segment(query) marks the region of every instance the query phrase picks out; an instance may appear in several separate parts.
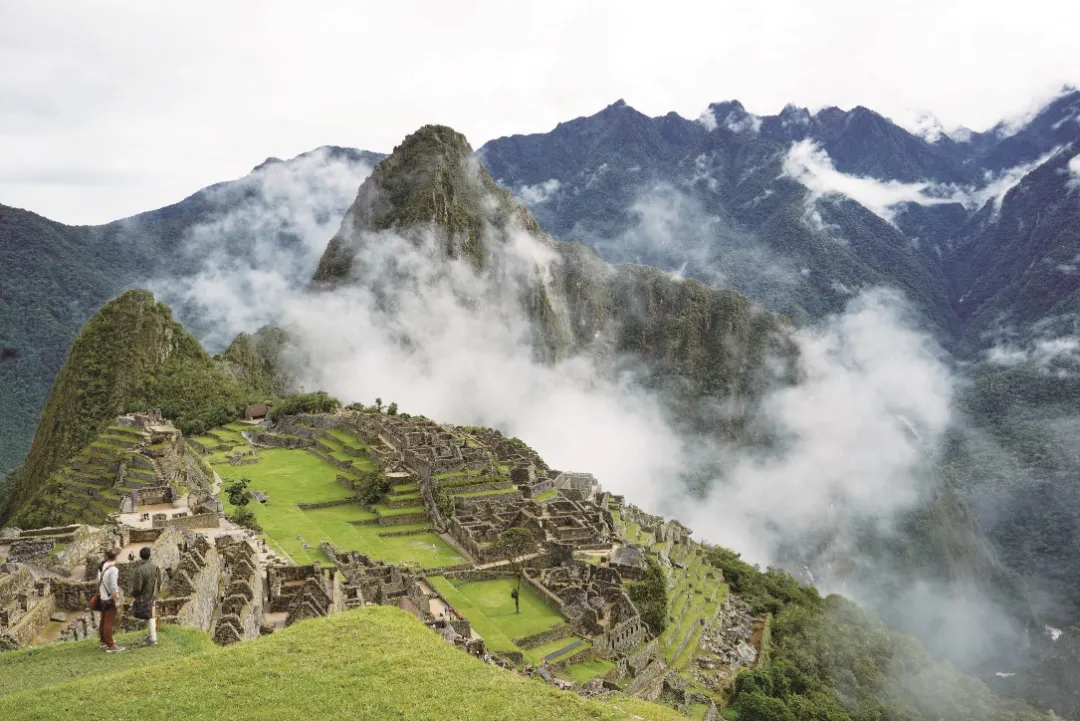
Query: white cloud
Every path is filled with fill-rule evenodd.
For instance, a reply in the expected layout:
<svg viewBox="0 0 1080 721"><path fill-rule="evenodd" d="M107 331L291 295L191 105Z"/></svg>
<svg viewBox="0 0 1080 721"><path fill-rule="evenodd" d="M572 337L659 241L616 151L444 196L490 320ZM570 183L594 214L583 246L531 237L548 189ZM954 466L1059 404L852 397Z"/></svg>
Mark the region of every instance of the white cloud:
<svg viewBox="0 0 1080 721"><path fill-rule="evenodd" d="M1070 159L1067 165L1067 169L1071 177L1067 181L1068 188L1073 189L1080 189L1080 154L1077 154Z"/></svg>
<svg viewBox="0 0 1080 721"><path fill-rule="evenodd" d="M208 191L227 203L228 213L190 228L180 240L178 254L195 262L199 270L193 274L151 279L145 283L161 300L175 306L179 317L200 333L201 340L216 350L227 344L239 331L252 331L278 318L294 293L308 283L326 246L371 168L321 149L290 161L267 164L232 185Z"/></svg>
<svg viewBox="0 0 1080 721"><path fill-rule="evenodd" d="M530 206L541 204L551 199L558 191L561 184L557 179L552 178L541 183L530 185L525 185L518 188L516 194L521 201Z"/></svg>
<svg viewBox="0 0 1080 721"><path fill-rule="evenodd" d="M714 131L718 126L718 125L715 115L711 109L707 109L698 116L697 121L703 125L710 132Z"/></svg>
<svg viewBox="0 0 1080 721"><path fill-rule="evenodd" d="M820 214L815 217L813 207L819 200L839 196L850 198L891 224L904 204L932 205L958 203L970 210L978 209L992 202L995 212L999 211L1006 194L1031 172L1057 155L1063 148L1054 148L1032 162L1004 170L997 174L987 173L981 187L965 187L928 181L908 183L893 180L883 181L870 177L850 175L837 170L828 154L814 141L804 140L792 144L784 159L782 177L792 178L811 191L806 201L811 225L820 224Z"/></svg>
<svg viewBox="0 0 1080 721"><path fill-rule="evenodd" d="M925 110L913 110L907 109L900 113L893 115L891 119L896 123L913 134L923 138L928 142L935 143L944 138L950 138L963 142L970 138L970 131L963 132L967 129L959 128L952 131L947 130L943 124L932 112ZM954 133L961 137L953 138Z"/></svg>
<svg viewBox="0 0 1080 721"><path fill-rule="evenodd" d="M996 175L988 173L984 180L985 184L982 188L960 191L956 197L962 199L968 208L980 208L988 202L993 202L995 211L1000 210L1003 201L1008 192L1022 181L1024 177L1037 168L1052 159L1062 151L1062 147L1057 147L1045 153L1037 159L1028 163L1001 171Z"/></svg>
<svg viewBox="0 0 1080 721"><path fill-rule="evenodd" d="M1072 335L1054 337L1036 337L1024 343L1007 343L996 345L988 350L985 355L987 361L992 364L1003 366L1025 366L1044 373L1053 374L1069 373L1080 365L1080 337Z"/></svg>
<svg viewBox="0 0 1080 721"><path fill-rule="evenodd" d="M873 178L849 175L837 170L828 154L813 141L803 140L792 144L784 160L782 175L794 179L811 191L807 201L810 205L823 198L843 196L855 201L891 224L896 214L896 207L905 203L916 203L924 205L943 204L957 201L948 197L937 197L930 194L937 188L931 182L907 183L896 181L881 181Z"/></svg>

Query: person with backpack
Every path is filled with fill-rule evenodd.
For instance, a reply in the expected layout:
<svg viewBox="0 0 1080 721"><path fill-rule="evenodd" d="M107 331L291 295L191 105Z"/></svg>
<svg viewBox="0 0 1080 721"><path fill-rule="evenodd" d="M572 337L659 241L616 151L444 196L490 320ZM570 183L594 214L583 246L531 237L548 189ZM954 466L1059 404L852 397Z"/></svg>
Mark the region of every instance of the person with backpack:
<svg viewBox="0 0 1080 721"><path fill-rule="evenodd" d="M146 639L139 644L145 646L155 646L157 642L157 624L155 614L155 603L160 584L160 575L157 566L151 560L151 547L143 547L140 551L139 555L143 562L135 571L132 581L131 589L134 600L132 614L135 618L147 621L148 634Z"/></svg>
<svg viewBox="0 0 1080 721"><path fill-rule="evenodd" d="M97 608L101 614L99 626L99 647L105 649L109 653L115 653L123 651L124 647L116 645L113 635L113 627L117 613L119 601L118 569L116 563L118 550L110 547L105 554L105 560L98 575Z"/></svg>

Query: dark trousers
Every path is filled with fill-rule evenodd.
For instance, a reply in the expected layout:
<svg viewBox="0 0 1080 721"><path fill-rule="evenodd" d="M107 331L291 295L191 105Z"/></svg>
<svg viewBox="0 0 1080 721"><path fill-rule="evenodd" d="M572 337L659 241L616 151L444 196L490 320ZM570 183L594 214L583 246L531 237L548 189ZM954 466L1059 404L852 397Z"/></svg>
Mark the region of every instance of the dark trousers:
<svg viewBox="0 0 1080 721"><path fill-rule="evenodd" d="M108 602L106 607L101 612L101 617L99 627L99 635L100 641L110 647L116 646L113 636L113 627L118 608L114 602Z"/></svg>

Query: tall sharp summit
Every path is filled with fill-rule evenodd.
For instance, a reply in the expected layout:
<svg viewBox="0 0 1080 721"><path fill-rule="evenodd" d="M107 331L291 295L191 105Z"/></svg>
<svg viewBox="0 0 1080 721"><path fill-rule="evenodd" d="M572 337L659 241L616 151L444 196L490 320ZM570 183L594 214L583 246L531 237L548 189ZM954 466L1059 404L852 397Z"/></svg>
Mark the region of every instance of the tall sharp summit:
<svg viewBox="0 0 1080 721"><path fill-rule="evenodd" d="M357 254L356 239L366 232L427 228L439 233L449 258L467 257L479 267L483 267L487 254L485 239L493 232L505 232L513 226L535 235L541 235L540 227L527 208L517 203L511 192L497 185L476 159L469 143L463 135L446 126L428 125L408 136L373 172L363 183L356 198L343 219L340 230L331 240L314 275L315 284L331 284L349 277Z"/></svg>

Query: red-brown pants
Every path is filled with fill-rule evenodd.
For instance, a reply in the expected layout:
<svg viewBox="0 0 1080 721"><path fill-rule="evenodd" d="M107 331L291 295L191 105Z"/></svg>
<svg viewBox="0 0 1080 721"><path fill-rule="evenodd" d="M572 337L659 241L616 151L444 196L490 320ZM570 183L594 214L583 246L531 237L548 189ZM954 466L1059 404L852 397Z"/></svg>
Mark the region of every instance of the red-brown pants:
<svg viewBox="0 0 1080 721"><path fill-rule="evenodd" d="M101 617L99 627L99 640L110 648L116 645L113 636L113 626L115 618L117 614L117 607L115 603L108 603L107 607L101 611Z"/></svg>

